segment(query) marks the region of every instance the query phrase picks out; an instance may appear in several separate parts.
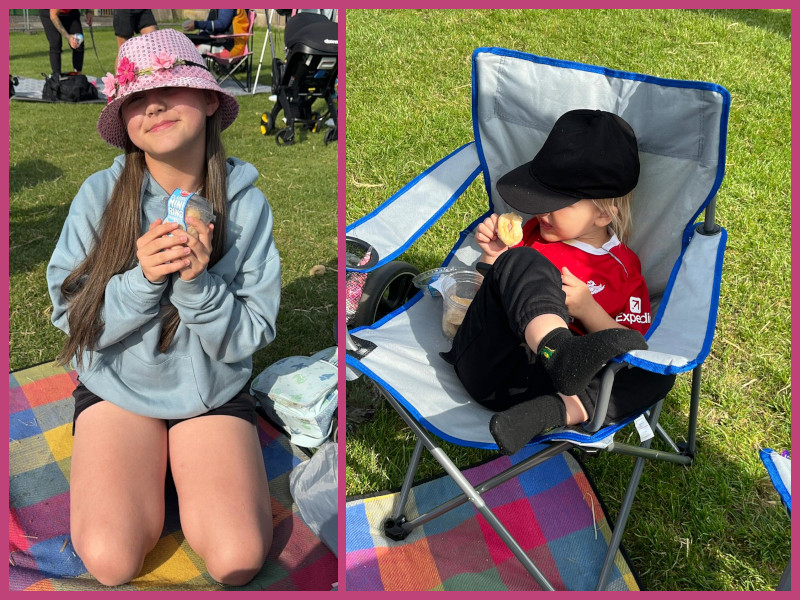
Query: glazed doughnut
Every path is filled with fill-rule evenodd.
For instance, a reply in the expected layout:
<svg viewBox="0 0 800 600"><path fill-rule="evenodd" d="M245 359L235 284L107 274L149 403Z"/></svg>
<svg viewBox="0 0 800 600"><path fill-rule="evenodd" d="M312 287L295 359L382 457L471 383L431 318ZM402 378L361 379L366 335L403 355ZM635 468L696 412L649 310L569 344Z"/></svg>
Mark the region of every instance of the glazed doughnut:
<svg viewBox="0 0 800 600"><path fill-rule="evenodd" d="M197 207L191 206L187 206L184 216L196 218L203 221L203 215ZM195 237L198 237L198 231L192 226L187 223L186 228L187 233Z"/></svg>
<svg viewBox="0 0 800 600"><path fill-rule="evenodd" d="M523 236L522 227L522 217L514 212L501 214L498 218L497 229L498 238L507 246L511 247L515 246L522 241Z"/></svg>

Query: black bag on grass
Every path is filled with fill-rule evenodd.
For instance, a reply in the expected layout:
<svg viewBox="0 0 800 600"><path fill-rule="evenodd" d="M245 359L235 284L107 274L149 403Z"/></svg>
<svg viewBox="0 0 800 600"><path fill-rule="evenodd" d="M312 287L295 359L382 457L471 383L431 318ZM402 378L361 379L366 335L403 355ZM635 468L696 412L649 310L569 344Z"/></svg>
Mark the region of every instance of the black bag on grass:
<svg viewBox="0 0 800 600"><path fill-rule="evenodd" d="M82 74L64 75L57 77L54 75L45 76L45 81L42 93L42 99L50 101L58 101L77 102L98 99L98 92L95 86L89 82L86 76Z"/></svg>

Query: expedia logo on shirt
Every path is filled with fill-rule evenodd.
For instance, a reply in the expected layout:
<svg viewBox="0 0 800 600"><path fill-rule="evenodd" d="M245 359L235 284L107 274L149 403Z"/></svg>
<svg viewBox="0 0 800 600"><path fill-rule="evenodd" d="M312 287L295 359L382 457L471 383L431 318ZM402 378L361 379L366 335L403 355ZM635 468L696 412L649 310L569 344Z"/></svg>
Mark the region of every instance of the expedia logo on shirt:
<svg viewBox="0 0 800 600"><path fill-rule="evenodd" d="M651 323L651 316L649 312L642 314L642 307L641 298L635 297L629 297L629 311L618 315L617 314L616 321L620 323L641 324L647 324Z"/></svg>

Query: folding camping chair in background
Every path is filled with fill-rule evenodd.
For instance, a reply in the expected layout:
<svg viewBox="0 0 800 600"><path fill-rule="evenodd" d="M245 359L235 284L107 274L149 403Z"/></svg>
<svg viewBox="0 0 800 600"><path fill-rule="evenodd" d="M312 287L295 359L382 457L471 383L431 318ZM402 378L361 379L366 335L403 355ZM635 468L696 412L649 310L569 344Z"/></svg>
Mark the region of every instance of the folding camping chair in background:
<svg viewBox="0 0 800 600"><path fill-rule="evenodd" d="M208 68L215 76L220 84L229 78L233 81L245 92L250 92L253 82L252 71L253 51L251 42L256 15L255 9L246 9L248 14L248 29L246 33L211 35L212 44L215 40L221 43L226 39L237 38L247 38L243 53L232 56L228 51L203 53ZM245 83L233 76L238 73L245 74Z"/></svg>
<svg viewBox="0 0 800 600"><path fill-rule="evenodd" d="M394 260L429 228L460 196L477 176L482 173L490 208L463 231L442 266L472 267L481 255L472 231L489 214L509 211L496 192L495 183L503 173L527 161L538 151L557 118L568 110L583 108L601 109L619 114L634 128L639 145L641 173L633 205L635 231L629 244L639 256L651 296L654 319L647 336L649 349L614 358L601 373L602 385L596 413L592 422L547 433L530 442L542 450L482 484L471 485L437 442L437 437L459 445L496 450L488 425L492 412L471 401L452 369L438 354L450 348L441 331L441 299L422 291L372 325L353 328L347 335L349 379L364 374L374 382L418 438L395 508L383 525L389 538L402 539L417 527L470 500L543 590L554 587L482 499L483 493L570 448L591 452L610 451L636 457L596 587L606 588L646 460L662 460L689 466L694 456L702 363L710 351L715 326L723 257L727 234L715 221L715 195L723 179L730 94L722 87L709 83L665 79L496 48L478 48L472 55L474 141L466 144L422 173L371 213L347 227L348 240L369 248L369 263L348 265L351 274L364 273L393 285L413 274L393 267ZM680 447L659 424L663 398L644 412L612 424L605 419L615 374L624 368L638 368L666 375L693 372L686 444ZM420 516L409 518L406 506L423 451L427 448L461 490L461 495ZM614 433L634 422L642 432L640 445L614 442ZM663 441L667 449L651 449L653 430ZM384 303L388 293L371 293L367 302ZM385 268L393 271L392 278L380 276ZM381 314L371 306L364 314Z"/></svg>

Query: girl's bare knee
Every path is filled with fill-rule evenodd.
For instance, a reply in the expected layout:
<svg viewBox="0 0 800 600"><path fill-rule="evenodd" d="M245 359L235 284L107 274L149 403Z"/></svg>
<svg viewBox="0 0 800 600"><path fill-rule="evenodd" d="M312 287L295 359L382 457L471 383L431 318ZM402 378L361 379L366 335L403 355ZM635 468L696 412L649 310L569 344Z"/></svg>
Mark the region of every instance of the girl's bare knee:
<svg viewBox="0 0 800 600"><path fill-rule="evenodd" d="M71 532L71 540L77 554L81 559L89 573L105 586L115 586L127 583L139 575L143 566L145 557L149 551L153 549L159 540L160 532L155 530L148 532L142 531L140 536L124 536L112 531L91 527L87 529L73 525Z"/></svg>
<svg viewBox="0 0 800 600"><path fill-rule="evenodd" d="M142 569L145 553L98 536L88 536L88 539L73 535L73 545L78 555L91 575L105 586L115 586L127 583L136 577Z"/></svg>
<svg viewBox="0 0 800 600"><path fill-rule="evenodd" d="M217 541L204 558L209 575L215 580L225 585L243 585L251 581L261 569L268 553L271 541L271 534L268 539L235 540Z"/></svg>

